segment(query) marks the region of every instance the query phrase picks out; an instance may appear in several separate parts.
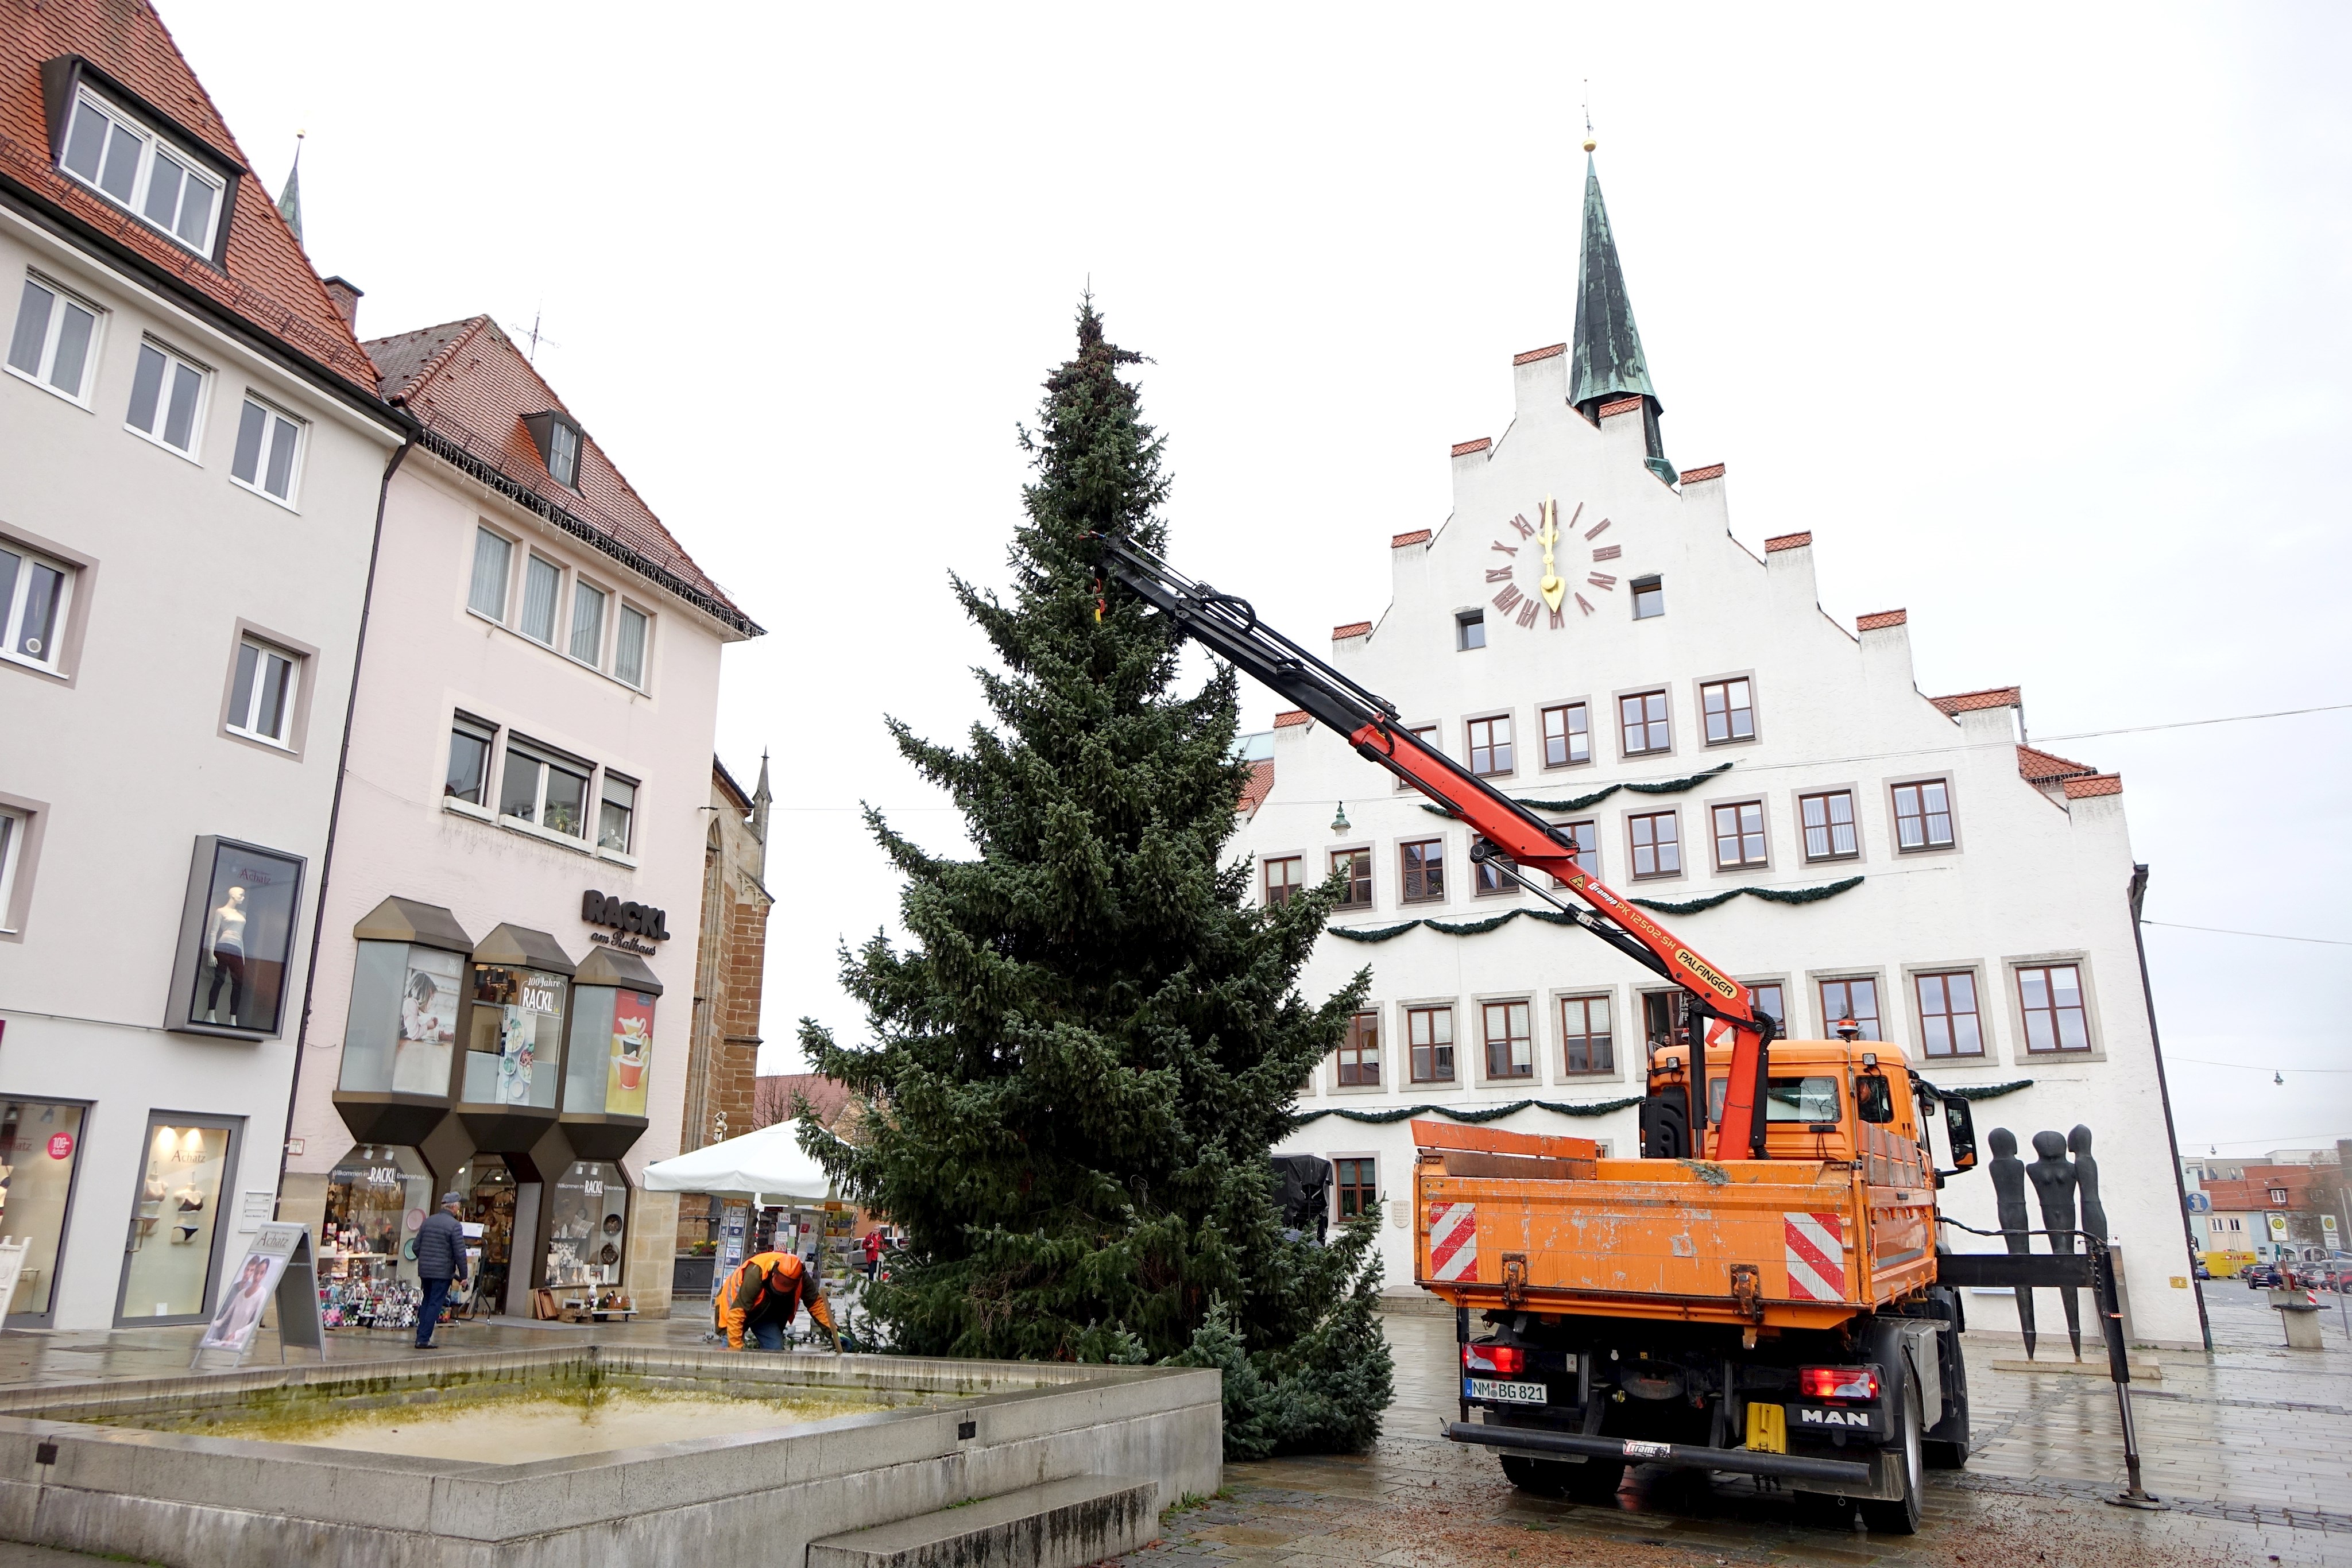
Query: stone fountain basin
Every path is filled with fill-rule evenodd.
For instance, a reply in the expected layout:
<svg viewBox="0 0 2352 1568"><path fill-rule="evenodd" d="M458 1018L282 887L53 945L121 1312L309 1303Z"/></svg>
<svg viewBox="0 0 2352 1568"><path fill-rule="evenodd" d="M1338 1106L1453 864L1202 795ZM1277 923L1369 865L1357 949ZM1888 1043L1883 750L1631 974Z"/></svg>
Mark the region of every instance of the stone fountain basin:
<svg viewBox="0 0 2352 1568"><path fill-rule="evenodd" d="M331 1562L354 1568L599 1568L721 1561L715 1552L796 1566L812 1541L1054 1481L1093 1476L1148 1477L1160 1486L1159 1507L1219 1486L1222 1381L1215 1371L593 1346L437 1355L411 1364L318 1364L86 1384L52 1384L0 1393L0 1537L194 1568L247 1568L254 1563ZM817 1397L871 1403L860 1413L513 1464L325 1448L298 1441L146 1429L334 1411L487 1401L561 1384L763 1399Z"/></svg>

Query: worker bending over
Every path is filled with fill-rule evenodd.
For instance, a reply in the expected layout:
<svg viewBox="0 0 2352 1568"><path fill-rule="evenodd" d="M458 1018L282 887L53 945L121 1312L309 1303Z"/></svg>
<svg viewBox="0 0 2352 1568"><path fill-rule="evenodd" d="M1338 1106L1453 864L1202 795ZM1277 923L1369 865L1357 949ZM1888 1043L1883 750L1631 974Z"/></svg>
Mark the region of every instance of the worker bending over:
<svg viewBox="0 0 2352 1568"><path fill-rule="evenodd" d="M838 1354L841 1342L829 1308L820 1291L816 1279L802 1260L787 1252L767 1251L754 1254L724 1280L716 1299L717 1326L725 1333L730 1350L742 1350L748 1334L764 1350L778 1351L784 1349L784 1335L798 1309L805 1304L814 1322L824 1332Z"/></svg>

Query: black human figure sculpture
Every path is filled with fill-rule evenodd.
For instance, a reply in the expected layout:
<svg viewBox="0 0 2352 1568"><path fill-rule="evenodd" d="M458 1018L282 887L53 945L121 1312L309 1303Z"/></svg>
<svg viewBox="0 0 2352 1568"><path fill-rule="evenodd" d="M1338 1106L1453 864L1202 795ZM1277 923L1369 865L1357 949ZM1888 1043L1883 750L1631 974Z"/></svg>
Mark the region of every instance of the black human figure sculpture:
<svg viewBox="0 0 2352 1568"><path fill-rule="evenodd" d="M2018 1157L2015 1135L2007 1128L1992 1128L1987 1138L1992 1155L1989 1168L1997 1200L1999 1221L2010 1254L2025 1256L2031 1252L2031 1228L2026 1198L2026 1165ZM2015 1291L2018 1315L2028 1359L2034 1356L2037 1336L2033 1295L2031 1287L2020 1286Z"/></svg>
<svg viewBox="0 0 2352 1568"><path fill-rule="evenodd" d="M2053 1254L2073 1254L2076 1249L2076 1190L2079 1179L2075 1167L2066 1158L2066 1140L2062 1134L2047 1130L2033 1134L2033 1145L2040 1158L2026 1166L2026 1175L2035 1188ZM2074 1287L2060 1290L2074 1359L2081 1361L2081 1333L2078 1293Z"/></svg>
<svg viewBox="0 0 2352 1568"><path fill-rule="evenodd" d="M2077 1124L2068 1135L2067 1141L2078 1179L2082 1230L2104 1243L2108 1239L2107 1219L2098 1194L2098 1169L2092 1153L2093 1133L2087 1126Z"/></svg>

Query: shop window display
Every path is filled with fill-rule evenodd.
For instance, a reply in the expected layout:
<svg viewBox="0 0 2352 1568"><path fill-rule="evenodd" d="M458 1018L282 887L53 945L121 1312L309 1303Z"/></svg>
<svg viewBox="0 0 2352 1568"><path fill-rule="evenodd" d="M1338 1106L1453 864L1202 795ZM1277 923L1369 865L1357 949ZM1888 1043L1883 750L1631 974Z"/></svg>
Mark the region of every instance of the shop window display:
<svg viewBox="0 0 2352 1568"><path fill-rule="evenodd" d="M299 901L302 861L226 840L200 839L179 967L182 1013L172 1026L265 1035L279 1032L289 960Z"/></svg>
<svg viewBox="0 0 2352 1568"><path fill-rule="evenodd" d="M5 1309L11 1317L47 1314L54 1305L55 1270L79 1155L84 1106L25 1101L0 1103L0 1239L28 1243L16 1291Z"/></svg>
<svg viewBox="0 0 2352 1568"><path fill-rule="evenodd" d="M474 966L473 1007L464 1076L463 1099L467 1103L554 1107L562 1062L562 1024L570 979L564 975L515 966L478 964Z"/></svg>
<svg viewBox="0 0 2352 1568"><path fill-rule="evenodd" d="M322 1301L330 1326L412 1326L418 1299L415 1240L434 1199L431 1174L415 1149L392 1145L355 1146L330 1174L319 1256Z"/></svg>
<svg viewBox="0 0 2352 1568"><path fill-rule="evenodd" d="M358 951L344 1039L339 1088L348 1091L446 1095L463 992L463 956L415 944L362 940Z"/></svg>
<svg viewBox="0 0 2352 1568"><path fill-rule="evenodd" d="M152 1125L135 1204L119 1313L125 1319L205 1317L221 1197L228 1159L230 1131L225 1124L159 1124Z"/></svg>
<svg viewBox="0 0 2352 1568"><path fill-rule="evenodd" d="M644 1117L646 1113L646 1082L656 997L630 988L583 984L576 988L566 1060L565 1112Z"/></svg>
<svg viewBox="0 0 2352 1568"><path fill-rule="evenodd" d="M572 1163L556 1186L547 1247L547 1284L553 1288L620 1284L625 1240L628 1190L616 1165L605 1162L581 1161Z"/></svg>

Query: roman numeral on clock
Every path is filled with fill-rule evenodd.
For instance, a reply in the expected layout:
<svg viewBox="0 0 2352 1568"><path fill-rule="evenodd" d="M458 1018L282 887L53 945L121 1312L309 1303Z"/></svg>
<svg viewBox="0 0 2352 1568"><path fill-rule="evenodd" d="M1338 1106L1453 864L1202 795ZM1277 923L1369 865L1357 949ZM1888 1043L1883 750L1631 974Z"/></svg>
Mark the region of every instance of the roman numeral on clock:
<svg viewBox="0 0 2352 1568"><path fill-rule="evenodd" d="M1489 582L1507 582L1511 580L1514 570L1508 566L1487 570L1485 580Z"/></svg>
<svg viewBox="0 0 2352 1568"><path fill-rule="evenodd" d="M1533 627L1538 612L1540 608L1540 601L1532 596L1523 601L1517 617L1517 623L1523 628Z"/></svg>
<svg viewBox="0 0 2352 1568"><path fill-rule="evenodd" d="M1597 562L1618 559L1622 553L1621 546L1597 547L1592 553L1592 559Z"/></svg>
<svg viewBox="0 0 2352 1568"><path fill-rule="evenodd" d="M1532 537L1536 530L1534 527L1527 522L1523 515L1514 515L1509 524L1516 528L1522 538Z"/></svg>
<svg viewBox="0 0 2352 1568"><path fill-rule="evenodd" d="M1587 530L1584 536L1588 541L1596 538L1611 526L1611 519L1604 517L1592 529Z"/></svg>
<svg viewBox="0 0 2352 1568"><path fill-rule="evenodd" d="M1492 601L1500 609L1507 613L1516 608L1524 597L1515 585L1506 585Z"/></svg>
<svg viewBox="0 0 2352 1568"><path fill-rule="evenodd" d="M1493 551L1515 557L1517 553L1517 547L1508 546L1499 541L1496 541L1489 547Z"/></svg>
<svg viewBox="0 0 2352 1568"><path fill-rule="evenodd" d="M1608 591L1613 591L1614 584L1617 580L1613 575L1593 572L1589 575L1588 580L1591 585Z"/></svg>

